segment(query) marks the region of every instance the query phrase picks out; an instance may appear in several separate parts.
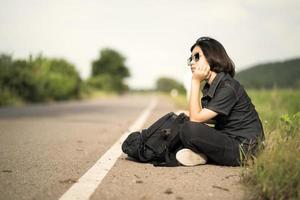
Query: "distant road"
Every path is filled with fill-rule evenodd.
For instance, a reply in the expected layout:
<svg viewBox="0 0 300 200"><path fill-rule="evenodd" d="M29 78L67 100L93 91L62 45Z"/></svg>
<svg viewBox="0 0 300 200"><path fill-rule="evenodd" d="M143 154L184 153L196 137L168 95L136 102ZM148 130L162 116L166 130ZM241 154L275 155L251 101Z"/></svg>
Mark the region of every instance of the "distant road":
<svg viewBox="0 0 300 200"><path fill-rule="evenodd" d="M90 101L57 103L48 105L32 105L19 108L0 108L0 199L58 199L110 148L138 117L149 104L154 96L126 96L116 97ZM209 165L193 167L158 168L148 164L141 164L126 160L126 156L122 155L93 194L91 199L214 199L222 198L227 199L240 199L243 193L240 192L240 185L238 184L240 168L222 167ZM165 98L158 97L158 104L143 127L148 126L165 113L176 110L175 106Z"/></svg>

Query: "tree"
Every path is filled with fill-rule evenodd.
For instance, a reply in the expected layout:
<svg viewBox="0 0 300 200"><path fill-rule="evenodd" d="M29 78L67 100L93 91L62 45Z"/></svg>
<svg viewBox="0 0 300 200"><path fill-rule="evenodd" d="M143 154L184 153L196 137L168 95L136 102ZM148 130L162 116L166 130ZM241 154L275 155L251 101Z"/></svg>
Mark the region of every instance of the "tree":
<svg viewBox="0 0 300 200"><path fill-rule="evenodd" d="M92 76L90 80L87 82L93 86L100 89L107 90L112 90L120 92L124 91L128 87L123 83L124 79L130 76L129 70L125 64L125 57L115 50L109 48L105 48L100 51L100 53L99 58L92 62Z"/></svg>

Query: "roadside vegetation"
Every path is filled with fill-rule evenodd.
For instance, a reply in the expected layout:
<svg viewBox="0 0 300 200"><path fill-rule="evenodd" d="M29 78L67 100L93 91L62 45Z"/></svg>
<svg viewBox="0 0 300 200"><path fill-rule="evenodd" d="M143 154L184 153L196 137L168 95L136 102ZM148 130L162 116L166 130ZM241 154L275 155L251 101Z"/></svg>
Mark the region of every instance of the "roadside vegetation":
<svg viewBox="0 0 300 200"><path fill-rule="evenodd" d="M245 187L247 195L245 195L251 199L300 199L300 139L300 90L281 90L275 89L273 90L250 90L249 94L259 113L264 125L266 140L265 148L261 150L261 153L253 160L249 160L243 171L242 180Z"/></svg>
<svg viewBox="0 0 300 200"><path fill-rule="evenodd" d="M124 83L124 79L130 76L129 71L125 64L125 57L113 49L105 48L100 51L99 57L92 62L92 72L90 77L86 80L81 79L78 72L73 64L65 59L57 58L48 58L41 55L35 56L30 56L26 59L16 59L7 54L0 54L0 106L14 105L20 105L28 103L46 102L66 100L91 98L119 94L128 90L128 86Z"/></svg>
<svg viewBox="0 0 300 200"><path fill-rule="evenodd" d="M12 105L21 104L25 102L39 102L55 100L64 100L78 97L80 93L81 80L73 64L63 59L52 59L46 58L40 55L34 58L30 56L28 59L13 59L12 56L2 54L0 57L0 105Z"/></svg>

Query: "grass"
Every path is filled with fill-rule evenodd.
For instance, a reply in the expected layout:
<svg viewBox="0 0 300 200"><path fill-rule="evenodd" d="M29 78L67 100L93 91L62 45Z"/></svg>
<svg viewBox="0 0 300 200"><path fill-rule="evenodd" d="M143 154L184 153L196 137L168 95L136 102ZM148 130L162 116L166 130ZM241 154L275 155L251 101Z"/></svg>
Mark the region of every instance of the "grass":
<svg viewBox="0 0 300 200"><path fill-rule="evenodd" d="M92 89L87 92L83 92L81 93L79 98L83 100L84 99L93 99L102 98L113 97L119 95L115 92L111 91L112 92L106 91Z"/></svg>
<svg viewBox="0 0 300 200"><path fill-rule="evenodd" d="M276 199L300 199L300 90L282 90L274 89L272 90L248 90L249 95L258 112L264 126L264 130L266 139L264 148L260 147L261 150L257 157L251 157L254 159L247 159L243 165L242 182L246 191L246 199L253 199L258 200L269 199L271 200ZM179 96L172 98L180 108L187 109L187 102L185 96Z"/></svg>
<svg viewBox="0 0 300 200"><path fill-rule="evenodd" d="M248 93L252 100L263 122L266 139L266 146L254 160L254 162L244 166L244 170L242 174L242 181L247 189L247 196L250 199L300 199L300 193L300 131L300 91L296 90L250 90Z"/></svg>
<svg viewBox="0 0 300 200"><path fill-rule="evenodd" d="M81 92L78 97L76 97L66 100L60 100L60 102L65 101L69 101L86 100L96 99L103 98L108 98L117 97L119 93L112 91L105 91L93 89L92 88L88 90ZM9 106L17 107L24 106L31 104L35 104L37 102L28 102L14 94L8 90L2 90L0 93L0 107ZM58 100L49 99L42 101L38 103L46 103L44 104L50 103L59 102Z"/></svg>

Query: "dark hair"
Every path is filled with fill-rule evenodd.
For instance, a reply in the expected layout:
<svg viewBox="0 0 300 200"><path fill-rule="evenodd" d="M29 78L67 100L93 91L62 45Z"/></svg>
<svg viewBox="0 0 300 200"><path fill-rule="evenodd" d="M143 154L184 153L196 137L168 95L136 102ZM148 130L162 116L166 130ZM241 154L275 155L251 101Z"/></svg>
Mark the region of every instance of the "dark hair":
<svg viewBox="0 0 300 200"><path fill-rule="evenodd" d="M200 37L196 42L191 48L191 52L198 45L201 49L206 59L210 66L212 71L217 72L215 73L223 72L227 73L231 75L231 77L234 77L235 73L235 66L233 62L228 55L225 49L222 45L221 43L214 39L209 37Z"/></svg>

